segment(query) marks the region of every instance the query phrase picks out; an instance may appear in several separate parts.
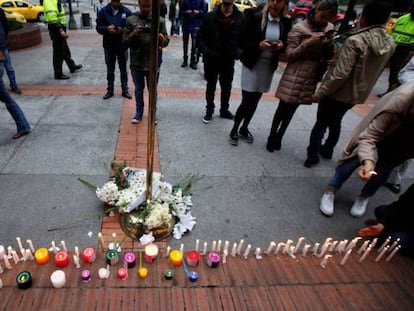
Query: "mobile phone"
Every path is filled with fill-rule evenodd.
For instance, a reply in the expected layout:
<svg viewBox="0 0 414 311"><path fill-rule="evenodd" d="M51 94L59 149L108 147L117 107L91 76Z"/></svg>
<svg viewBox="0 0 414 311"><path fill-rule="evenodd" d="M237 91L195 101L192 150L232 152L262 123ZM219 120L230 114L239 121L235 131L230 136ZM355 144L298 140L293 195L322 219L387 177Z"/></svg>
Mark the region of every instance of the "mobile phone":
<svg viewBox="0 0 414 311"><path fill-rule="evenodd" d="M271 44L271 46L277 46L278 42L279 41L272 41Z"/></svg>
<svg viewBox="0 0 414 311"><path fill-rule="evenodd" d="M334 29L332 29L328 31L323 34L327 37L330 37L334 35L336 32Z"/></svg>
<svg viewBox="0 0 414 311"><path fill-rule="evenodd" d="M151 33L151 27L139 27L140 31L142 31L144 33Z"/></svg>

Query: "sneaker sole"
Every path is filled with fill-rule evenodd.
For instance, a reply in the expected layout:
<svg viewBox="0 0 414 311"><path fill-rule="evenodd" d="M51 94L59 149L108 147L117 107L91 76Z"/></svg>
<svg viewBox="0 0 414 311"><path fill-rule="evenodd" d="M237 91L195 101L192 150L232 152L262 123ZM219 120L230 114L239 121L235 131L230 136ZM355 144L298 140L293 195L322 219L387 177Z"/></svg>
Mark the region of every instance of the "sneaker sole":
<svg viewBox="0 0 414 311"><path fill-rule="evenodd" d="M255 141L253 140L252 140L245 138L242 136L240 136L240 139L249 144L251 144Z"/></svg>
<svg viewBox="0 0 414 311"><path fill-rule="evenodd" d="M325 216L328 217L332 217L334 213L330 213L332 214L328 213L327 213L323 211L321 211L323 210L319 208L320 212Z"/></svg>
<svg viewBox="0 0 414 311"><path fill-rule="evenodd" d="M230 138L228 140L231 145L233 146L237 146L238 145L238 141L234 140Z"/></svg>
<svg viewBox="0 0 414 311"><path fill-rule="evenodd" d="M211 121L203 119L202 118L202 122L205 124L209 124Z"/></svg>

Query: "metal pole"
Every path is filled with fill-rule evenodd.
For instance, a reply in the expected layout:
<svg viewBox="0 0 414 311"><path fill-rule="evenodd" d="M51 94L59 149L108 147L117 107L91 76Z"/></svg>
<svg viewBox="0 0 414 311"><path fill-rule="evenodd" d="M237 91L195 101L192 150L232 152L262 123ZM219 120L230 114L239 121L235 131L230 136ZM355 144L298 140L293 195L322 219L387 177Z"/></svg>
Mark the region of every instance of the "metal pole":
<svg viewBox="0 0 414 311"><path fill-rule="evenodd" d="M148 123L147 148L147 164L146 187L146 194L147 200L151 200L152 196L152 181L153 171L154 149L155 127L155 121L157 97L157 82L158 66L159 26L160 0L153 0L152 5L151 37L150 49L149 76L149 100Z"/></svg>
<svg viewBox="0 0 414 311"><path fill-rule="evenodd" d="M73 15L72 4L72 0L68 0L69 8L69 29L72 30L76 30L77 28L76 22Z"/></svg>

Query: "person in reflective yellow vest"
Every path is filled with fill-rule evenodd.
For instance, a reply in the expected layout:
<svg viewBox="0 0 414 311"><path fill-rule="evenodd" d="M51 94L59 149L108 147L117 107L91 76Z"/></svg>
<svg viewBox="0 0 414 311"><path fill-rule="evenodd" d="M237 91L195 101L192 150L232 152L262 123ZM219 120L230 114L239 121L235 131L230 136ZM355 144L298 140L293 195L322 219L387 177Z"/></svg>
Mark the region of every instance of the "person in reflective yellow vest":
<svg viewBox="0 0 414 311"><path fill-rule="evenodd" d="M408 13L398 18L393 27L392 32L392 37L396 45L395 51L389 62L389 71L388 88L386 92L378 95L380 97L393 90L400 85L398 78L398 73L405 65L408 61L410 52L414 50L414 3L410 8Z"/></svg>
<svg viewBox="0 0 414 311"><path fill-rule="evenodd" d="M44 0L43 2L45 21L48 25L49 34L53 44L53 66L55 79L61 80L71 78L67 75L63 74L63 61L65 61L68 66L71 73L82 68L81 64L76 65L71 56L71 52L67 43L68 35L66 31L66 17L64 8L60 0Z"/></svg>

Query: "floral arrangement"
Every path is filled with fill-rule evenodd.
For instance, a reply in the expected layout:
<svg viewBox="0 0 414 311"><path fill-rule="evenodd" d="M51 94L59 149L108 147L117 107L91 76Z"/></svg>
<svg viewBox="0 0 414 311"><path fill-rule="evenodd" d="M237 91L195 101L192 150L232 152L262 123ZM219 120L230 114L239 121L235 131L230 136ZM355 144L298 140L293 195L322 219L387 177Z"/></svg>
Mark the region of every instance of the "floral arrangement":
<svg viewBox="0 0 414 311"><path fill-rule="evenodd" d="M146 170L118 165L116 172L111 180L102 186L96 188L96 195L102 201L110 205L109 213L118 212L122 214L128 214L128 225L134 227L143 229L136 231L140 234L150 234L165 229L170 232L172 228L174 238L180 239L186 231L191 231L196 223L195 218L191 214L191 207L193 206L191 198L191 189L192 183L198 178L193 176L188 176L183 181L178 184L173 186L166 182L162 181L160 173L153 173L152 198L148 202L146 199Z"/></svg>

